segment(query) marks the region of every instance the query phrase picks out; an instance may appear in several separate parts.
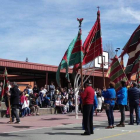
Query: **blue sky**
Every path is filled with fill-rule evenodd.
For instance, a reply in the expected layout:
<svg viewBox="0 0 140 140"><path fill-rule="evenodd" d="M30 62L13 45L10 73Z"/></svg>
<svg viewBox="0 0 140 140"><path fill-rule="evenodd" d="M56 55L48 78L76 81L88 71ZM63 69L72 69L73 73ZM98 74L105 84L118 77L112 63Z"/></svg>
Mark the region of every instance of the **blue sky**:
<svg viewBox="0 0 140 140"><path fill-rule="evenodd" d="M58 65L62 58L62 57L73 38L77 35L78 29L78 25L77 18L84 18L82 26L82 37L83 43L91 28L94 24L97 16L97 6L100 6L101 16L102 38L104 47L108 42L113 45L114 49L118 47L123 48L126 43L133 32L140 23L140 9L139 11L140 4L139 0L103 0L65 0L0 0L0 58L16 60L25 61L27 56L30 62L40 63L54 65Z"/></svg>

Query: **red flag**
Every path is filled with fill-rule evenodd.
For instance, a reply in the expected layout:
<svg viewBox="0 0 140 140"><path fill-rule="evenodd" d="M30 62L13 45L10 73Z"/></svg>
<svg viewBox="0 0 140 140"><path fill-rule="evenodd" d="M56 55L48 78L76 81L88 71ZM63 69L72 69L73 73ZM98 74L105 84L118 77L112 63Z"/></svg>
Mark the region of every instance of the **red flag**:
<svg viewBox="0 0 140 140"><path fill-rule="evenodd" d="M7 71L5 67L4 75L4 79L2 91L1 97L1 101L2 101L4 96L8 91L8 84Z"/></svg>
<svg viewBox="0 0 140 140"><path fill-rule="evenodd" d="M139 69L140 54L140 24L133 33L127 43L123 49L124 50L120 56L121 57L125 54L127 53L129 56L129 57L125 71L128 78L129 80L133 74L137 73L138 67Z"/></svg>
<svg viewBox="0 0 140 140"><path fill-rule="evenodd" d="M93 60L97 57L103 53L102 44L101 32L100 17L100 12L98 9L97 15L97 19L94 25L88 35L83 45L84 53L83 65L88 63Z"/></svg>
<svg viewBox="0 0 140 140"><path fill-rule="evenodd" d="M121 64L120 64L117 56L116 56L112 59L112 63L111 63L106 76L110 78L112 82L113 81L115 84L115 88L117 92L119 90L121 86L120 82L121 80L125 80L127 82L128 81L124 71L122 68Z"/></svg>
<svg viewBox="0 0 140 140"><path fill-rule="evenodd" d="M135 35L140 29L140 24L133 33L130 38L126 44L123 49L123 51L119 57L123 57L126 53L128 53L129 46L131 45L133 40L135 40Z"/></svg>

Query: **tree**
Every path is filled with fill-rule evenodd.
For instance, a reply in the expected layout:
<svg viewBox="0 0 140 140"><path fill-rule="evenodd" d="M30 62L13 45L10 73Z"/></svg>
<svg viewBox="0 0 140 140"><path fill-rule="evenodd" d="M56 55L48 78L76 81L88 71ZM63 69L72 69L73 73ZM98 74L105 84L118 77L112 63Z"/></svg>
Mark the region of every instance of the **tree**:
<svg viewBox="0 0 140 140"><path fill-rule="evenodd" d="M114 58L115 54L115 50L111 42L108 42L103 48L103 50L108 52L109 54L109 62L111 62L111 59Z"/></svg>

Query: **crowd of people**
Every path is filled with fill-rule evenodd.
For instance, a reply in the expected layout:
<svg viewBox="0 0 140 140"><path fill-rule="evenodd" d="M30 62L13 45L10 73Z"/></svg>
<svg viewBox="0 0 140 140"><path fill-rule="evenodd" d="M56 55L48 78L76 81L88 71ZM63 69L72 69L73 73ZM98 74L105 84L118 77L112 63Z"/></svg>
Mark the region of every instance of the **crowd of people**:
<svg viewBox="0 0 140 140"><path fill-rule="evenodd" d="M16 87L19 91L18 95L19 96L14 98L14 103L16 99L16 103L13 104L19 105L18 106L19 112L19 116L22 117L39 115L39 109L42 108L55 108L55 113L59 112L60 113L64 114L75 111L75 100L74 91L72 87L70 85L69 88L65 87L66 88L55 88L55 87L52 81L51 84L52 85L46 85L43 87L40 88L40 90L36 84L35 84L33 88L31 87L33 86L29 85L22 91L21 92L17 84L14 81L14 88ZM8 94L5 94L4 98L5 104L7 108L6 115L6 117L10 117L9 112L8 96L9 98L10 96L11 100L11 106L13 103L12 93L11 89L13 89L12 83L9 82L8 85L9 90L9 97L8 95ZM0 89L2 89L2 82L1 84ZM15 94L14 96L17 94L13 93Z"/></svg>
<svg viewBox="0 0 140 140"><path fill-rule="evenodd" d="M93 122L93 116L94 112L99 113L97 112L102 112L103 108L105 110L108 120L108 125L105 129L111 129L115 127L114 124L115 120L114 119L113 111L115 106L117 105L120 111L120 123L115 126L118 127L125 127L125 109L129 102L130 116L130 121L129 125L134 125L134 121L138 126L140 123L140 90L137 86L137 82L133 82L128 88L125 81L120 81L121 86L120 90L116 92L115 87L115 83L111 82L110 81L109 87L108 89L104 88L102 90L98 88L94 90L91 83L89 82L85 84L85 87L82 87L79 91L78 101L79 109L83 114L82 128L86 131L82 134L85 135L89 135L94 133ZM22 92L18 87L18 85L14 82L10 83L12 84L9 83L9 91L6 95L5 93L4 99L7 109L6 115L9 117L9 109L8 98L10 98L12 111L12 119L13 123L16 116L16 123L20 123L20 119L19 116L22 117L33 115L39 115L39 109L42 108L46 107L51 108L51 107L55 108L55 113L59 112L64 114L75 111L75 99L74 90L71 86L63 88L56 88L53 83L52 81L50 86L45 85L44 87L38 88L36 84L35 84L33 88L29 84ZM136 116L136 120L134 120L134 116L133 113L135 109ZM0 87L0 93L2 90L1 85ZM17 112L17 108L19 109L19 113Z"/></svg>
<svg viewBox="0 0 140 140"><path fill-rule="evenodd" d="M121 86L120 90L116 92L115 88L115 84L114 82L110 82L109 87L108 89L104 88L101 90L96 89L96 91L93 90L92 85L91 83L86 83L85 88L85 89L82 88L80 92L80 95L82 99L83 111L83 124L82 122L83 130L85 130L85 132L81 135L89 135L94 133L93 129L93 114L95 110L95 108L98 112L100 111L101 112L104 108L108 119L108 127L107 125L106 129L112 129L115 127L125 127L125 108L129 102L130 114L130 120L129 125L134 125L135 122L138 125L140 125L140 90L138 87L136 82L133 82L128 88L125 81L120 81ZM116 103L119 108L120 112L120 123L115 126L115 123L113 111ZM136 119L135 121L134 119L134 115L133 113L135 109Z"/></svg>

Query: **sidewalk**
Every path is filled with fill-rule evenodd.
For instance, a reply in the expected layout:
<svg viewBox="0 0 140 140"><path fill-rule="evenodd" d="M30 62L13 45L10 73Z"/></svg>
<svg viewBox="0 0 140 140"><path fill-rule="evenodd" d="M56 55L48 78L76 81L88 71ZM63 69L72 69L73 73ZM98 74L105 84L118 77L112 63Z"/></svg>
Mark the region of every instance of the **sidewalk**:
<svg viewBox="0 0 140 140"><path fill-rule="evenodd" d="M22 118L21 119L21 123L19 124L7 124L7 123L9 120L9 118L6 118L0 119L0 133L20 132L21 131L35 130L39 129L48 128L59 126L71 124L81 124L82 120L82 114L79 114L79 118L77 119L75 119L75 115L74 113L70 113L70 114L56 114L44 116L30 116ZM106 113L104 112L100 113L99 112L97 116L94 115L94 121L107 121ZM115 120L117 120L117 122L120 118L120 112L116 111L114 113ZM130 112L126 112L126 118L128 117L129 113Z"/></svg>

